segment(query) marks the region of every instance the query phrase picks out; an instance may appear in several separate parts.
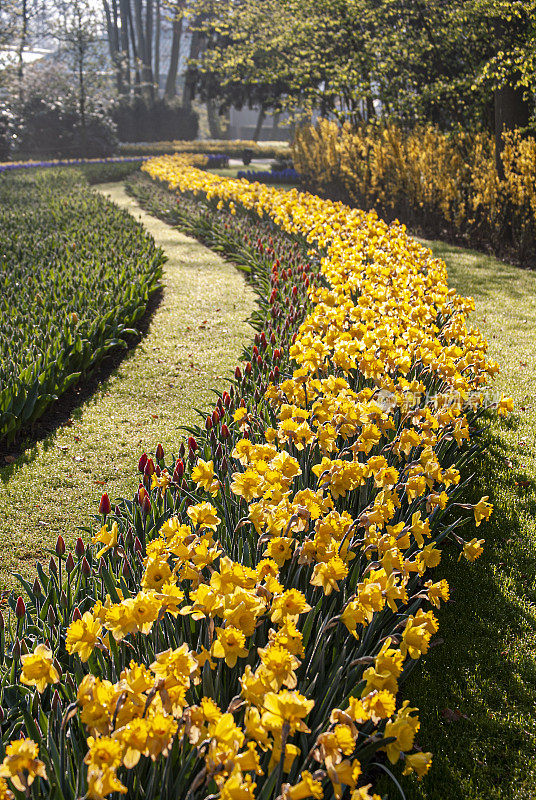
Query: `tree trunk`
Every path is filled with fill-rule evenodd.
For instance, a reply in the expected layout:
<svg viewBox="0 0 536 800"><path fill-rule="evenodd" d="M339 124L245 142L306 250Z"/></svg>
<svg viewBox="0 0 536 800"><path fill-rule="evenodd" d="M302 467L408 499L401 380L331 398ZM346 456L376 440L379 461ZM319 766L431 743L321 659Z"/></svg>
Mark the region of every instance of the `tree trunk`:
<svg viewBox="0 0 536 800"><path fill-rule="evenodd" d="M223 135L216 103L213 99L207 99L206 103L209 128L211 138L216 139L222 139Z"/></svg>
<svg viewBox="0 0 536 800"><path fill-rule="evenodd" d="M183 108L187 110L191 110L194 95L195 85L195 68L188 64L186 71L183 90L182 101ZM189 61L198 58L201 50L202 42L200 32L193 30L190 46ZM207 111L208 109L208 101L207 103Z"/></svg>
<svg viewBox="0 0 536 800"><path fill-rule="evenodd" d="M117 90L120 96L124 92L122 74L122 66L119 51L119 38L117 24L117 7L116 0L113 0L113 18L108 1L103 0L103 5L106 21L107 36L108 40L110 56L112 63L114 67Z"/></svg>
<svg viewBox="0 0 536 800"><path fill-rule="evenodd" d="M20 102L23 102L23 88L22 84L24 75L24 64L23 55L27 40L28 28L28 21L27 0L22 0L21 16L21 32L18 53L18 68L17 72L18 80L19 98Z"/></svg>
<svg viewBox="0 0 536 800"><path fill-rule="evenodd" d="M256 124L253 135L253 140L256 144L258 141L262 128L266 114L264 106L261 106L258 116Z"/></svg>
<svg viewBox="0 0 536 800"><path fill-rule="evenodd" d="M119 0L119 13L121 25L120 44L120 56L125 85L125 93L129 94L131 81L130 72L130 60L129 37L129 0Z"/></svg>
<svg viewBox="0 0 536 800"><path fill-rule="evenodd" d="M176 84L179 61L183 19L182 16L175 14L172 27L172 42L169 67L165 87L165 98L170 101L176 94Z"/></svg>
<svg viewBox="0 0 536 800"><path fill-rule="evenodd" d="M138 55L138 50L137 50L132 11L129 0L127 0L128 10L128 20L131 39L135 74L134 83L135 81L135 88L134 90L136 95L140 95L141 93L140 59Z"/></svg>
<svg viewBox="0 0 536 800"><path fill-rule="evenodd" d="M156 87L157 96L159 96L160 86L160 48L161 26L161 0L156 0L156 11L155 34L154 61L154 76Z"/></svg>
<svg viewBox="0 0 536 800"><path fill-rule="evenodd" d="M141 74L141 85L142 93L149 105L152 101L152 72L150 64L148 61L148 52L143 20L142 0L134 0L135 20L137 39L137 48Z"/></svg>
<svg viewBox="0 0 536 800"><path fill-rule="evenodd" d="M495 156L497 173L500 180L504 180L504 166L502 160L502 154L504 147L503 132L528 125L530 113L529 103L525 100L523 89L507 85L495 91Z"/></svg>
<svg viewBox="0 0 536 800"><path fill-rule="evenodd" d="M154 103L154 76L152 66L153 23L153 4L152 0L146 0L146 16L145 39L145 76L148 86L148 96L151 103Z"/></svg>

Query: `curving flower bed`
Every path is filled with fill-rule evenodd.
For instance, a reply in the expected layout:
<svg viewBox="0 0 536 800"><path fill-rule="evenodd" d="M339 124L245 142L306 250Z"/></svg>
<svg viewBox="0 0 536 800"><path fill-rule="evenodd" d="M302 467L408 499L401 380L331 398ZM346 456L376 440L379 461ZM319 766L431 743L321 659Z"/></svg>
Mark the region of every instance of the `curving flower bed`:
<svg viewBox="0 0 536 800"><path fill-rule="evenodd" d="M425 775L432 755L417 748L418 710L398 698L399 685L428 647L438 625L433 609L449 599L448 584L431 576L449 539L470 562L481 554L483 540L471 536L472 519L478 526L493 510L485 497L475 504L463 503L465 468L476 448L472 438L475 420L486 406L482 391L497 367L486 359L486 342L464 319L472 304L447 288L445 267L397 226L387 226L375 217L311 195L216 177L170 157L153 159L144 168L158 183L139 189L146 203L240 264L248 273L259 295L255 340L231 387L168 464L162 448L140 458L141 482L135 499L112 506L104 494L92 547L79 540L74 553L67 554L61 537L47 571L40 565L34 586L25 585L28 600L9 598L14 620L2 648L5 757L0 774L10 789L35 797L209 798L227 800L374 797L371 781L402 761L402 772ZM499 415L511 411L511 401L503 396L496 405ZM171 210L166 186L179 193L176 208Z"/></svg>

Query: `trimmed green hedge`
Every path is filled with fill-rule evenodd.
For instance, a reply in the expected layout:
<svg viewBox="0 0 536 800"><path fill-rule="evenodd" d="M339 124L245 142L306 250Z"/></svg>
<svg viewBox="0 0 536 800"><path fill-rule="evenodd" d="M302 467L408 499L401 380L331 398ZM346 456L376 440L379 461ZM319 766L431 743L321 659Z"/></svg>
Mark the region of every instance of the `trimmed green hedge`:
<svg viewBox="0 0 536 800"><path fill-rule="evenodd" d="M121 144L118 149L119 155L159 155L181 153L221 154L230 157L241 158L245 155L255 158L275 158L281 154L290 152L289 145L285 143L276 144L258 143L247 140L235 140L185 141L175 140L141 144Z"/></svg>
<svg viewBox="0 0 536 800"><path fill-rule="evenodd" d="M21 428L36 421L48 406L113 349L126 346L125 336L137 332L133 327L144 313L150 295L157 288L165 258L152 239L131 216L91 190L81 171L73 168L41 170L6 174L0 178L0 378L0 440L11 440Z"/></svg>

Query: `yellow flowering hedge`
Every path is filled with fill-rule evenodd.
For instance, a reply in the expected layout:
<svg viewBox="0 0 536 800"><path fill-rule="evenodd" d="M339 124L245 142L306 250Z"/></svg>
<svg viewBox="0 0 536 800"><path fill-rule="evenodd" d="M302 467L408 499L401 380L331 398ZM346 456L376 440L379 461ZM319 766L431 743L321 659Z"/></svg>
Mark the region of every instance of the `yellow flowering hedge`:
<svg viewBox="0 0 536 800"><path fill-rule="evenodd" d="M464 503L461 472L476 448L470 441L475 418L486 406L483 391L498 367L486 358L486 341L464 319L473 304L448 289L444 265L407 236L402 226L388 226L376 217L314 196L211 175L170 156L149 161L146 173L178 193L179 221L247 268L261 298L255 341L234 383L169 465L161 447L140 459L141 482L135 499L113 505L103 494L98 529L89 547L80 539L68 555L61 537L47 571L40 566L33 586L26 584L27 600L10 598L14 630L2 632L4 743L0 796L68 798L219 798L223 800L378 799L370 781L402 761L403 774L426 775L432 756L417 746L418 710L398 697L399 684L428 647L438 627L434 609L449 598L448 583L430 576L441 560L442 544L451 539L470 562L481 554L483 539L461 537L462 526L485 521L493 510L486 496L475 504ZM511 401L503 397L494 405L501 415L511 410Z"/></svg>
<svg viewBox="0 0 536 800"><path fill-rule="evenodd" d="M495 162L495 141L489 133L446 133L431 125L418 126L408 133L395 124L365 125L357 129L326 120L319 120L315 126L305 126L297 131L293 147L294 164L303 177L317 190L346 197L361 207L378 209L389 217L397 216L409 225L422 227L431 234L443 235L446 229L451 235L463 237L476 245L535 267L536 231L536 138L522 137L518 131L505 132L502 158L504 177L498 178Z"/></svg>

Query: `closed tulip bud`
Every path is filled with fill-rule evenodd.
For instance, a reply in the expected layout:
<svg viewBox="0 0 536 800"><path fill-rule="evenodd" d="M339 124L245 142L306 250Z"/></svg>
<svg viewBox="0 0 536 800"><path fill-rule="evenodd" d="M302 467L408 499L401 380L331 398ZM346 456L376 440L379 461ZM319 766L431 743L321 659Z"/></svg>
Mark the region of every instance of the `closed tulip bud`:
<svg viewBox="0 0 536 800"><path fill-rule="evenodd" d="M273 356L274 361L276 361L280 360L281 356L281 350L278 348L277 347L274 351Z"/></svg>
<svg viewBox="0 0 536 800"><path fill-rule="evenodd" d="M179 458L184 458L185 452L185 446L183 441L180 446L179 453Z"/></svg>
<svg viewBox="0 0 536 800"><path fill-rule="evenodd" d="M230 437L230 433L227 425L224 423L221 428L221 437L224 441L225 440Z"/></svg>
<svg viewBox="0 0 536 800"><path fill-rule="evenodd" d="M228 470L228 465L226 457L224 456L221 463L220 467L220 471L223 477L227 476Z"/></svg>
<svg viewBox="0 0 536 800"><path fill-rule="evenodd" d="M207 416L205 422L205 427L207 431L210 431L211 430L213 425L212 418L211 416Z"/></svg>
<svg viewBox="0 0 536 800"><path fill-rule="evenodd" d="M111 505L110 500L107 493L105 491L102 495L99 506L98 513L106 517L111 511Z"/></svg>
<svg viewBox="0 0 536 800"><path fill-rule="evenodd" d="M298 290L296 285L295 284L292 288L292 295L295 299L296 298L298 294Z"/></svg>
<svg viewBox="0 0 536 800"><path fill-rule="evenodd" d="M134 549L137 554L141 555L143 554L143 550L142 545L140 539L136 536L134 543Z"/></svg>
<svg viewBox="0 0 536 800"><path fill-rule="evenodd" d="M271 293L269 299L269 304L273 306L277 297L277 289L274 288Z"/></svg>
<svg viewBox="0 0 536 800"><path fill-rule="evenodd" d="M163 459L164 457L164 451L163 446L159 443L157 446L155 453L156 459L159 461Z"/></svg>
<svg viewBox="0 0 536 800"><path fill-rule="evenodd" d="M78 537L78 538L75 545L75 553L79 559L80 558L85 554L85 548L84 543L81 537Z"/></svg>
<svg viewBox="0 0 536 800"><path fill-rule="evenodd" d="M254 346L252 351L253 355L254 358L256 359L259 354L259 350L258 350L257 346Z"/></svg>
<svg viewBox="0 0 536 800"><path fill-rule="evenodd" d="M65 542L62 536L60 534L57 539L55 550L56 554L59 556L64 555L66 548Z"/></svg>
<svg viewBox="0 0 536 800"><path fill-rule="evenodd" d="M127 560L125 559L123 563L122 572L123 576L127 579L130 575L130 567Z"/></svg>
<svg viewBox="0 0 536 800"><path fill-rule="evenodd" d="M151 510L151 503L147 494L145 494L141 506L142 514L146 517L148 516Z"/></svg>
<svg viewBox="0 0 536 800"><path fill-rule="evenodd" d="M262 350L265 350L267 346L267 341L265 333L264 334L264 330L261 334L260 339L260 346Z"/></svg>
<svg viewBox="0 0 536 800"><path fill-rule="evenodd" d="M216 447L217 443L217 440L215 435L214 430L211 430L210 435L210 443L212 448Z"/></svg>
<svg viewBox="0 0 536 800"><path fill-rule="evenodd" d="M279 367L276 365L274 368L274 376L275 380L277 380L279 376L280 372Z"/></svg>
<svg viewBox="0 0 536 800"><path fill-rule="evenodd" d="M161 477L161 469L159 465L156 465L155 468L155 474L157 477Z"/></svg>
<svg viewBox="0 0 536 800"><path fill-rule="evenodd" d="M90 576L91 574L91 568L89 563L85 556L82 558L81 569L82 573L86 578Z"/></svg>
<svg viewBox="0 0 536 800"><path fill-rule="evenodd" d="M274 333L272 332L270 336L270 343L273 345L271 346L275 345L276 341L276 337Z"/></svg>
<svg viewBox="0 0 536 800"><path fill-rule="evenodd" d="M196 441L194 437L188 437L188 447L190 451L194 451L195 452L198 448L197 442Z"/></svg>
<svg viewBox="0 0 536 800"><path fill-rule="evenodd" d="M242 373L239 366L237 366L235 370L235 378L237 381L241 381L242 379Z"/></svg>
<svg viewBox="0 0 536 800"><path fill-rule="evenodd" d="M184 474L185 469L183 460L178 458L175 468L173 478L174 482L180 482Z"/></svg>
<svg viewBox="0 0 536 800"><path fill-rule="evenodd" d="M257 365L259 369L262 368L263 362L262 357L259 355L257 358Z"/></svg>
<svg viewBox="0 0 536 800"><path fill-rule="evenodd" d="M223 454L223 450L221 444L222 443L219 443L216 449L216 451L215 455L217 460L219 460L221 459Z"/></svg>
<svg viewBox="0 0 536 800"><path fill-rule="evenodd" d="M213 413L212 414L212 419L213 425L217 425L219 421L219 414L217 409L214 409Z"/></svg>
<svg viewBox="0 0 536 800"><path fill-rule="evenodd" d="M60 697L59 695L58 690L54 690L53 697L51 703L51 710L56 714L60 713L61 707Z"/></svg>
<svg viewBox="0 0 536 800"><path fill-rule="evenodd" d="M225 393L224 396L224 400L223 400L225 408L228 409L230 408L232 401L231 397L229 394Z"/></svg>
<svg viewBox="0 0 536 800"><path fill-rule="evenodd" d="M37 577L34 580L32 587L32 591L33 593L36 597L41 595L42 591L41 590L41 585Z"/></svg>
<svg viewBox="0 0 536 800"><path fill-rule="evenodd" d="M67 557L66 562L66 570L69 575L74 569L75 567L75 564L73 556L71 552L70 552Z"/></svg>
<svg viewBox="0 0 536 800"><path fill-rule="evenodd" d="M248 361L246 364L245 371L248 376L251 375L252 370L252 366L251 362Z"/></svg>
<svg viewBox="0 0 536 800"><path fill-rule="evenodd" d="M21 619L25 617L26 609L25 604L22 596L19 596L16 602L15 614L17 619Z"/></svg>
<svg viewBox="0 0 536 800"><path fill-rule="evenodd" d="M143 474L147 463L148 457L146 453L143 453L139 460L138 467L139 472Z"/></svg>
<svg viewBox="0 0 536 800"><path fill-rule="evenodd" d="M155 471L155 466L153 461L152 458L148 458L145 466L144 473L144 477L147 478L151 478Z"/></svg>
<svg viewBox="0 0 536 800"><path fill-rule="evenodd" d="M62 590L60 594L60 603L63 607L67 607L68 602L67 601L67 597L64 591Z"/></svg>
<svg viewBox="0 0 536 800"><path fill-rule="evenodd" d="M270 382L273 382L275 378L273 369L271 370L269 374L269 378Z"/></svg>
<svg viewBox="0 0 536 800"><path fill-rule="evenodd" d="M73 610L72 617L72 621L76 621L81 619L82 617L81 613L77 605Z"/></svg>
<svg viewBox="0 0 536 800"><path fill-rule="evenodd" d="M21 643L18 637L17 637L13 646L12 651L12 658L16 660L20 659L21 653Z"/></svg>
<svg viewBox="0 0 536 800"><path fill-rule="evenodd" d="M229 392L230 398L232 403L233 397L234 399L235 390L233 385L231 385Z"/></svg>
<svg viewBox="0 0 536 800"><path fill-rule="evenodd" d="M50 605L49 608L47 615L47 619L48 623L52 626L56 624L57 617L52 605Z"/></svg>
<svg viewBox="0 0 536 800"><path fill-rule="evenodd" d="M138 501L139 505L141 505L143 501L143 499L147 493L147 491L144 486L140 484L138 489L137 496Z"/></svg>

